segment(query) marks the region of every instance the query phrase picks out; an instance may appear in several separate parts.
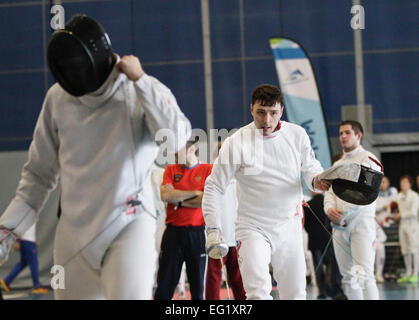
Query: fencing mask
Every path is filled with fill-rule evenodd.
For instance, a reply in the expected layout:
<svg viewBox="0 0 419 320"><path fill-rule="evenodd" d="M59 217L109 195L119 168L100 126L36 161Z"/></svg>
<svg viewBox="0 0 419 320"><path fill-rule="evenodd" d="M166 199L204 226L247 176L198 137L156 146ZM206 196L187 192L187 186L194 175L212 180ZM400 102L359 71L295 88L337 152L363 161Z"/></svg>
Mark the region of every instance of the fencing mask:
<svg viewBox="0 0 419 320"><path fill-rule="evenodd" d="M67 23L64 29L55 31L52 35L47 47L47 59L50 70L55 79L61 86L65 90L70 94L77 97L97 90L105 81L111 72L115 63L116 59L112 50L110 40L103 27L93 19L83 15L74 15Z"/></svg>
<svg viewBox="0 0 419 320"><path fill-rule="evenodd" d="M382 172L366 167L366 166L353 163L347 163L345 164L337 165L330 168L319 175L319 179L332 180L332 188L334 193L341 199L347 202L358 205L367 205L373 202L377 199L381 182L384 176Z"/></svg>

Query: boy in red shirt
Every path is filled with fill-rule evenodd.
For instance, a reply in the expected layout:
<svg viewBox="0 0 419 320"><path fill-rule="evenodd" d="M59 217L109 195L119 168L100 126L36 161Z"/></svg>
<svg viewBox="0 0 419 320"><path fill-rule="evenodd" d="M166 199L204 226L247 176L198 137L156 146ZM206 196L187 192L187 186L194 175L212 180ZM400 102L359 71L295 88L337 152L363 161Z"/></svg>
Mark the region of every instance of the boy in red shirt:
<svg viewBox="0 0 419 320"><path fill-rule="evenodd" d="M183 262L185 262L192 300L203 300L204 279L206 264L205 241L205 223L202 212L201 205L205 181L211 172L212 165L199 163L196 153L195 142L188 141L187 146L175 154L176 164L166 166L161 187L161 199L167 203L166 229L163 235L159 260L159 268L157 278L157 288L155 294L155 300L168 300L172 299L175 289L178 284Z"/></svg>

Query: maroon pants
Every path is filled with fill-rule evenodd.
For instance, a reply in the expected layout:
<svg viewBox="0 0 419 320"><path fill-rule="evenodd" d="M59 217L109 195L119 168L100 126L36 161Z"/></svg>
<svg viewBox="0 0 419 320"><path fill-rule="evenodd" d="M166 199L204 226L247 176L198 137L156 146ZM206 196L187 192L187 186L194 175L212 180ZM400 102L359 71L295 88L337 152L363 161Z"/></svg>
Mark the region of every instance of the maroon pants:
<svg viewBox="0 0 419 320"><path fill-rule="evenodd" d="M232 289L235 300L246 300L246 295L243 287L242 280L238 264L236 247L230 247L227 255L223 258L223 262L227 270L227 280L229 284ZM222 277L222 265L220 259L215 259L209 258L208 262L206 279L205 294L205 300L220 300L220 288Z"/></svg>

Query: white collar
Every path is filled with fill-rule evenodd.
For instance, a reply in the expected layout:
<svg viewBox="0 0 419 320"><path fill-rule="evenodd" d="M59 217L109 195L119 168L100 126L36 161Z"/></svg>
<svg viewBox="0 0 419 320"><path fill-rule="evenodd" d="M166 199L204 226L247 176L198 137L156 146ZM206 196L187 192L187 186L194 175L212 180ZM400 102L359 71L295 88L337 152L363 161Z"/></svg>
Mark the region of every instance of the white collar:
<svg viewBox="0 0 419 320"><path fill-rule="evenodd" d="M358 147L351 151L347 152L343 151L344 157L346 158L350 157L349 158L354 156L360 152L365 150L363 149L362 145L359 145Z"/></svg>

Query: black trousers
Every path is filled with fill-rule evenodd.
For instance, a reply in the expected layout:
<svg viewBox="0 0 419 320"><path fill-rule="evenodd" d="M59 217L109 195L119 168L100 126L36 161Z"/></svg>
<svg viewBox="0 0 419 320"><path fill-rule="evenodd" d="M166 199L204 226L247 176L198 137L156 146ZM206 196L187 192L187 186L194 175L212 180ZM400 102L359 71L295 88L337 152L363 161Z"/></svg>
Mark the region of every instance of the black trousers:
<svg viewBox="0 0 419 320"><path fill-rule="evenodd" d="M190 287L191 296L192 300L203 300L204 286L204 280L207 257L205 251L205 226L193 227L180 227L168 225L163 235L159 260L159 268L157 276L157 287L154 298L156 300L171 300L179 280L183 263L185 261L187 277Z"/></svg>
<svg viewBox="0 0 419 320"><path fill-rule="evenodd" d="M320 248L312 249L313 257L313 261L315 268L319 267L316 274L316 279L319 291L319 295L323 295L332 297L344 293L341 284L342 276L339 271L333 248L333 243L331 243L322 261L322 266L318 267L321 256L324 252L324 248Z"/></svg>

